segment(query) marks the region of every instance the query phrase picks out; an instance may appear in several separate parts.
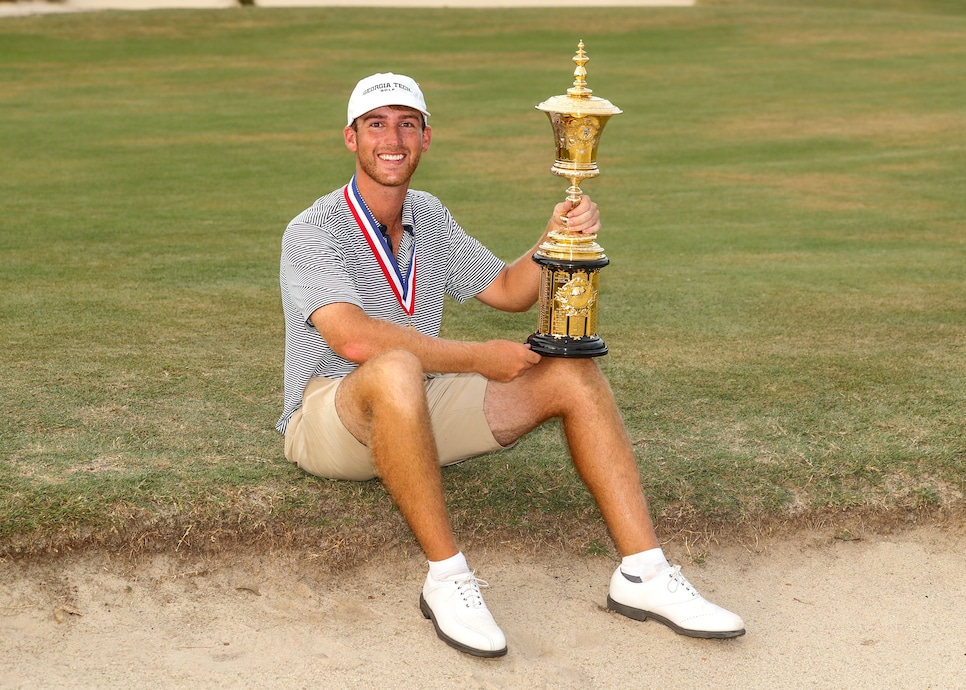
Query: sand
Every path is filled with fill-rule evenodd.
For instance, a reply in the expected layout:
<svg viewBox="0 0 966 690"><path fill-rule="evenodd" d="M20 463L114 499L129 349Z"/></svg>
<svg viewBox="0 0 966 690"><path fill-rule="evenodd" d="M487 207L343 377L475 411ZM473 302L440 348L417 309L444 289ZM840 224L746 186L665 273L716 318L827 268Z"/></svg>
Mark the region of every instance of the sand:
<svg viewBox="0 0 966 690"><path fill-rule="evenodd" d="M830 529L796 533L792 538L713 547L683 570L706 597L743 615L748 634L727 641L687 639L654 622L636 622L604 610L606 590L614 559L516 551L506 547L469 554L478 575L491 583L484 596L508 638L509 655L493 661L469 657L442 644L416 605L426 567L417 552L393 549L336 575L326 572L324 555L298 552L188 556L175 552L130 560L95 551L39 560L0 562L0 688L614 688L618 687L815 688L954 688L966 686L966 579L963 575L966 529L961 522L841 539ZM683 545L665 547L675 561L689 563Z"/></svg>

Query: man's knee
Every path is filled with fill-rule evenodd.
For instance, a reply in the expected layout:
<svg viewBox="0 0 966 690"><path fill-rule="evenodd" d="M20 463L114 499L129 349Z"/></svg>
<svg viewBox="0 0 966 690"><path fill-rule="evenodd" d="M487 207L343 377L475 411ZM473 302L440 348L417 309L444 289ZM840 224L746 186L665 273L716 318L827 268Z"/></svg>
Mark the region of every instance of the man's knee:
<svg viewBox="0 0 966 690"><path fill-rule="evenodd" d="M559 386L571 390L575 387L579 387L586 384L594 387L607 382L595 360L591 358L544 357L538 366L545 368L543 373L546 383L552 386Z"/></svg>
<svg viewBox="0 0 966 690"><path fill-rule="evenodd" d="M424 374L420 360L410 352L399 350L391 350L369 360L357 370L366 380L369 397L373 399L404 404L411 402L413 398L425 400Z"/></svg>

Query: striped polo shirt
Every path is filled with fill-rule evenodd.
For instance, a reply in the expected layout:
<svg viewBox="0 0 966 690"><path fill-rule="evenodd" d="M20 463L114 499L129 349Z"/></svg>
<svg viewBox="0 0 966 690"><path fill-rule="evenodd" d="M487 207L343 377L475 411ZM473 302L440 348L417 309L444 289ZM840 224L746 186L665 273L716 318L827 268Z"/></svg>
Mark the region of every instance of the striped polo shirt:
<svg viewBox="0 0 966 690"><path fill-rule="evenodd" d="M421 333L435 337L439 335L445 293L462 303L480 293L492 283L506 264L463 230L439 200L426 192L408 190L402 210L402 223L413 231L404 233L396 258L401 275L407 274L414 241L417 247L415 305L412 318L404 311L351 212L342 188L322 197L291 221L283 235L280 266L280 288L286 328L284 372L284 408L275 428L284 433L292 413L301 406L304 389L311 377L343 378L358 365L337 355L309 322L311 314L321 306L342 302L356 305L372 317L416 327Z"/></svg>

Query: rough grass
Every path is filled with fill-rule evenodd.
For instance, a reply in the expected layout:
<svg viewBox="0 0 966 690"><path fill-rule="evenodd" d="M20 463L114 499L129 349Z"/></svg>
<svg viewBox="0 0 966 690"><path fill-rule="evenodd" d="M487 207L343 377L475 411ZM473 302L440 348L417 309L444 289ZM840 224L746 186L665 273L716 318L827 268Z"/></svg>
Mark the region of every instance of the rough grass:
<svg viewBox="0 0 966 690"><path fill-rule="evenodd" d="M548 123L532 106L570 86L574 43L583 37L590 53L589 85L626 111L609 125L600 148L601 177L584 186L603 208L606 230L600 239L612 261L602 276L601 332L612 351L602 362L621 405L662 538L693 541L775 526L857 520L886 524L912 516L962 511L966 472L966 249L964 245L966 15L959 3L931 0L858 1L711 2L692 9L600 10L588 14L577 37L571 22L551 11L457 11L239 10L113 13L15 18L0 22L0 324L0 551L27 553L99 544L120 550L225 548L234 544L298 545L340 562L376 545L411 544L407 529L378 483L346 484L309 478L285 462L273 425L281 404L282 326L277 284L278 242L286 221L318 196L347 181L352 164L340 141L345 96L359 76L388 69L415 74L429 95L436 137L415 184L440 195L467 228L507 259L527 249L566 184L548 174L553 150ZM507 452L448 469L443 475L461 541L486 544L501 541L601 552L612 548L594 507L570 466L557 426L549 425ZM448 306L444 334L453 338L527 337L535 316L497 314L473 304ZM434 39L415 50L409 37L415 28Z"/></svg>

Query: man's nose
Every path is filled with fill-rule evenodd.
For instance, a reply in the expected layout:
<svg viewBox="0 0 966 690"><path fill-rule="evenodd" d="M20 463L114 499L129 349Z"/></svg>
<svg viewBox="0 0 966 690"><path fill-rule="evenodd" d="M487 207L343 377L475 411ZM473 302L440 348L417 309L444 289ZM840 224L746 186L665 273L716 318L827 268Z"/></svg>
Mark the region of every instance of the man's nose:
<svg viewBox="0 0 966 690"><path fill-rule="evenodd" d="M387 129L389 130L388 143L395 144L400 144L403 140L403 132L401 127L391 127Z"/></svg>

